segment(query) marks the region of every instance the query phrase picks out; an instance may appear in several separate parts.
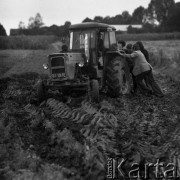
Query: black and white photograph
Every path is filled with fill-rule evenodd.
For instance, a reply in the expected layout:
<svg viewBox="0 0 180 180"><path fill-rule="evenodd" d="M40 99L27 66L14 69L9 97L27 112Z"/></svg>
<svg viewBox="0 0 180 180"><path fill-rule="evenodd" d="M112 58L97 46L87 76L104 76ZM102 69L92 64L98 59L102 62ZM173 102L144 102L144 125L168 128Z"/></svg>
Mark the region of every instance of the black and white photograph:
<svg viewBox="0 0 180 180"><path fill-rule="evenodd" d="M149 180L180 180L180 0L65 0L0 0L0 180Z"/></svg>

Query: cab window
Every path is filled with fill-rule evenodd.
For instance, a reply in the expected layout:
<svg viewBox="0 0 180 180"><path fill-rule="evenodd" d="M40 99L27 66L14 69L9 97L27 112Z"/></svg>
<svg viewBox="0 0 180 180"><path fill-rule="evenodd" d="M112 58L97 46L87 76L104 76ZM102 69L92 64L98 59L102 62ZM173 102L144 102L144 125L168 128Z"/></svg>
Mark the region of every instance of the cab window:
<svg viewBox="0 0 180 180"><path fill-rule="evenodd" d="M95 48L95 32L84 31L82 32L71 32L70 35L70 49L75 50L80 50L85 48L85 37L88 37L88 43L90 48Z"/></svg>
<svg viewBox="0 0 180 180"><path fill-rule="evenodd" d="M109 31L110 39L110 45L115 44L116 44L116 38L115 33L116 32L112 31L110 33Z"/></svg>
<svg viewBox="0 0 180 180"><path fill-rule="evenodd" d="M109 33L107 32L105 32L104 37L104 47L108 49L109 49Z"/></svg>

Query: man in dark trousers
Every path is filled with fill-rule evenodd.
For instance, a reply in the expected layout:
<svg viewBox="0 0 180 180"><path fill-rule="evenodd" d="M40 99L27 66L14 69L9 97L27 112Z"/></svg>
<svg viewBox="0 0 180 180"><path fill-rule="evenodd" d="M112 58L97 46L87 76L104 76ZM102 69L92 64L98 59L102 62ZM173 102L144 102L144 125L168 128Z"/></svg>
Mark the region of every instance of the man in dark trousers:
<svg viewBox="0 0 180 180"><path fill-rule="evenodd" d="M140 91L145 94L151 94L153 90L153 94L159 97L163 97L164 95L157 83L155 81L152 72L152 66L147 62L145 57L142 52L141 52L138 44L134 44L133 47L133 53L129 54L124 54L120 52L119 54L124 57L131 59L134 63L133 69L132 72L134 75L136 80L137 86ZM146 83L146 84L150 85L151 89L147 87L143 81L143 79Z"/></svg>

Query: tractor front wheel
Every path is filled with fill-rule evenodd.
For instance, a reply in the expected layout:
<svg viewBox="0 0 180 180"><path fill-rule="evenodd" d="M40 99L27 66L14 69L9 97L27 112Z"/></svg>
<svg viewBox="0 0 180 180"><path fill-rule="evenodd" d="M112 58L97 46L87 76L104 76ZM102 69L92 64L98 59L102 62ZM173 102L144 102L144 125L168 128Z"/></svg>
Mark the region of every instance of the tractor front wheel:
<svg viewBox="0 0 180 180"><path fill-rule="evenodd" d="M131 90L132 86L131 84L132 79L129 71L128 62L123 58L119 56L115 56L110 62L107 67L106 76L106 81L108 88L108 94L112 97L117 97L121 94L129 94Z"/></svg>
<svg viewBox="0 0 180 180"><path fill-rule="evenodd" d="M99 101L99 84L98 80L93 79L93 80L90 81L90 97L92 102L94 102L98 103Z"/></svg>
<svg viewBox="0 0 180 180"><path fill-rule="evenodd" d="M40 80L42 79L38 80L37 85L37 95L39 103L40 103L44 100L45 100L46 97L45 88L42 80Z"/></svg>

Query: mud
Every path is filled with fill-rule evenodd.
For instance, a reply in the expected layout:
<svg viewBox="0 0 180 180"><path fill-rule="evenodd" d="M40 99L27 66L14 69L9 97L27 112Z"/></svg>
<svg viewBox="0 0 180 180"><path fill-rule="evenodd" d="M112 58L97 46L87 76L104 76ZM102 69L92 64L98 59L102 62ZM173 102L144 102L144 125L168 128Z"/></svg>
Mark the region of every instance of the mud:
<svg viewBox="0 0 180 180"><path fill-rule="evenodd" d="M54 94L48 99L39 105L37 99L35 85L39 77L37 73L28 73L6 78L0 80L0 138L0 177L7 179L18 179L25 177L39 179L51 178L56 179L105 179L107 172L107 159L112 157L121 158L128 158L128 164L126 166L126 172L130 169L129 164L136 163L141 164L148 162L156 162L158 158L161 162L168 163L176 163L178 167L177 170L178 176L180 171L180 105L179 101L180 97L180 84L160 74L156 73L156 79L161 86L165 94L165 98L158 98L154 96L147 97L140 94L136 95L128 95L113 99L101 93L101 103L95 104L89 102L86 93L83 97L73 98L69 98L62 102L60 97ZM151 172L151 179L155 179L154 171Z"/></svg>

